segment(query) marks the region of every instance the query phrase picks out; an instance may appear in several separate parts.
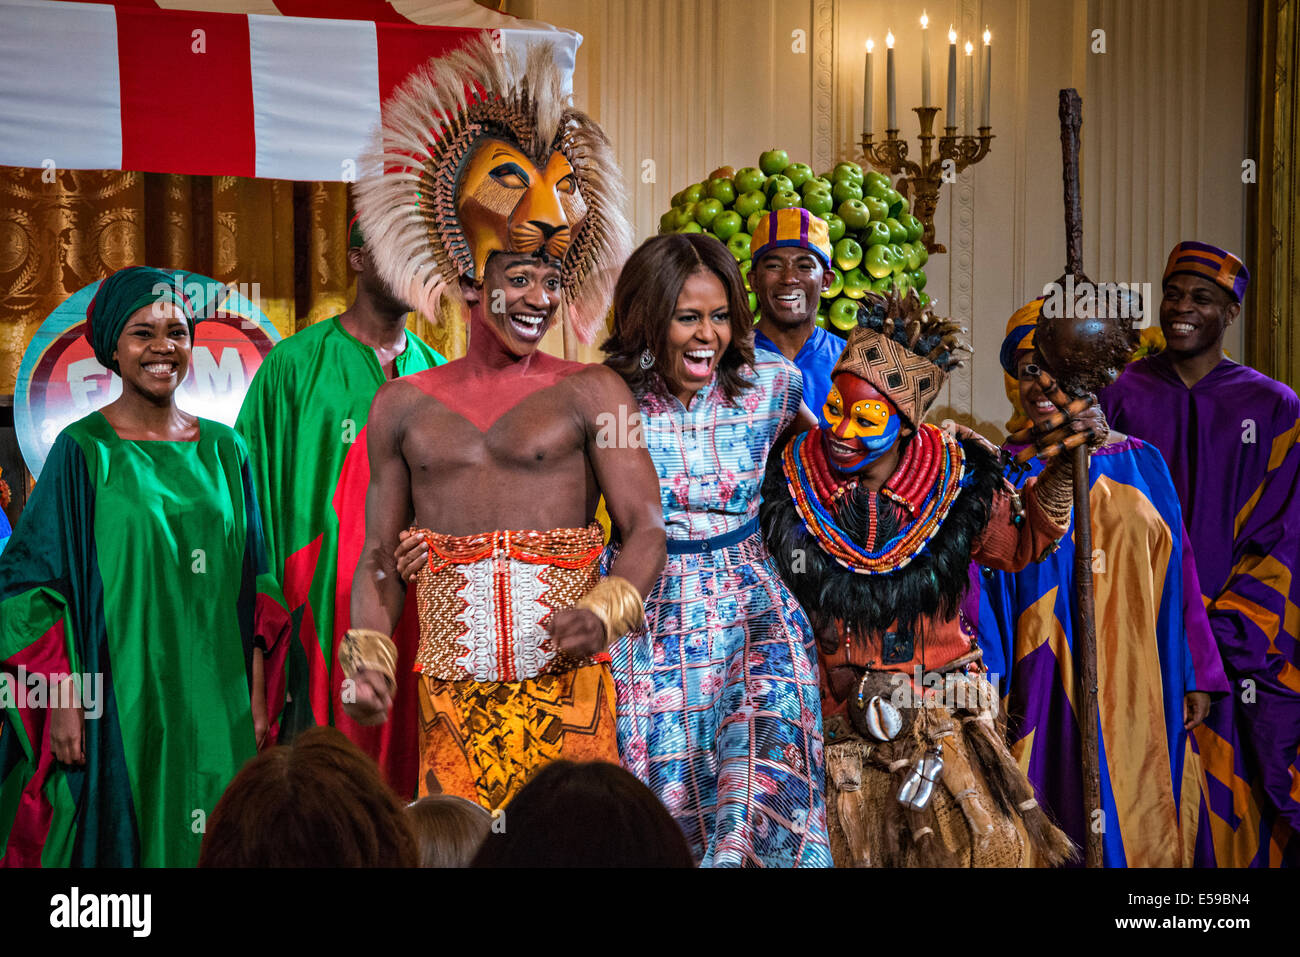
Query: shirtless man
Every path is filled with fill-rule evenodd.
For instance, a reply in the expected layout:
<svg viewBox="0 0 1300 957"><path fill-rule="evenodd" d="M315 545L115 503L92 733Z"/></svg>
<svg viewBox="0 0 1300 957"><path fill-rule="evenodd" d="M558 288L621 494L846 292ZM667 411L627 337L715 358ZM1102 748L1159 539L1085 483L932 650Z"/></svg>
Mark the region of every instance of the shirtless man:
<svg viewBox="0 0 1300 957"><path fill-rule="evenodd" d="M621 248L600 238L625 236L626 226L600 192L603 136L585 117L568 121L589 138L583 152L566 153L565 119L544 149L527 148L502 126L466 145L466 124L430 136L425 170L442 170L455 154L462 172L438 227L458 227L445 248L415 249L400 228L404 185L362 184L357 202L366 234L379 236L374 253L395 287L418 297L431 283L411 264L451 262L459 275L433 277L455 285L470 314L467 356L381 387L370 410L368 443L371 481L367 497L365 546L353 581L352 625L339 656L353 680L342 688L343 708L359 723L382 723L391 709L396 669L420 672L420 793L456 793L494 809L505 803L538 765L557 758L617 760L612 679L603 652L608 643L642 622L641 598L651 590L665 562L665 534L655 471L646 448L602 438L634 435L635 400L620 377L608 368L563 361L538 350L563 301L570 316L592 289L566 280L566 272L589 278ZM455 61L458 71L425 89L417 82L398 94L419 135L428 135L420 119L449 113L436 92L476 83L499 108L527 108L530 101L492 88L492 70L473 72L476 60L497 55L484 46ZM410 662L390 641L406 591L394 558L401 532L413 524L431 556L416 582L420 622L419 645ZM609 576L600 580L597 564L603 538L594 520L601 493L623 546ZM529 71L549 64L530 56ZM445 234L426 229L431 245ZM530 90L548 88L530 76Z"/></svg>

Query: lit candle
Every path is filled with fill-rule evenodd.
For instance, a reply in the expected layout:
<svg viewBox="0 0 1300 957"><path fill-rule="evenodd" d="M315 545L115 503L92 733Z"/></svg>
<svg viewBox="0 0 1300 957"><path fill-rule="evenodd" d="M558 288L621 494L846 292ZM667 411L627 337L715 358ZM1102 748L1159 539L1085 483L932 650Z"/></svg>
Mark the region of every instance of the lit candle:
<svg viewBox="0 0 1300 957"><path fill-rule="evenodd" d="M983 33L984 77L981 119L981 126L990 128L991 84L991 34L987 27Z"/></svg>
<svg viewBox="0 0 1300 957"><path fill-rule="evenodd" d="M866 44L864 79L863 124L863 133L871 133L873 128L873 117L872 113L873 107L872 56L875 41L868 37Z"/></svg>
<svg viewBox="0 0 1300 957"><path fill-rule="evenodd" d="M950 46L948 61L946 115L945 126L956 127L956 51L957 35L950 25L948 36Z"/></svg>
<svg viewBox="0 0 1300 957"><path fill-rule="evenodd" d="M887 129L898 130L896 115L896 90L894 60L894 36L890 30L886 36L887 52Z"/></svg>
<svg viewBox="0 0 1300 957"><path fill-rule="evenodd" d="M964 116L964 135L970 136L974 134L973 121L973 107L975 95L974 78L973 45L970 41L965 42L966 69L965 88L966 88Z"/></svg>
<svg viewBox="0 0 1300 957"><path fill-rule="evenodd" d="M931 101L931 75L928 24L928 16L924 11L921 20L922 33L921 52L921 69L922 107L929 106Z"/></svg>

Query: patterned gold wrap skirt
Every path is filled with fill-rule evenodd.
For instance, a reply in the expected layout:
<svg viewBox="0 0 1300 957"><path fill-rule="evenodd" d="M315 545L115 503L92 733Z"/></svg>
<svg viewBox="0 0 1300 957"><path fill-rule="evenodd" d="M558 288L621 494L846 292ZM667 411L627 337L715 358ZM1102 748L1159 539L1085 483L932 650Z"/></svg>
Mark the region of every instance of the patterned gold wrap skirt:
<svg viewBox="0 0 1300 957"><path fill-rule="evenodd" d="M419 672L421 737L419 794L454 793L492 809L503 806L539 767L556 759L618 761L613 684L607 654L581 660L557 651L547 630L554 612L571 607L599 582L598 562L604 538L598 524L586 528L543 531L504 531L457 537L417 530L429 547L429 558L416 583L421 635L414 669Z"/></svg>

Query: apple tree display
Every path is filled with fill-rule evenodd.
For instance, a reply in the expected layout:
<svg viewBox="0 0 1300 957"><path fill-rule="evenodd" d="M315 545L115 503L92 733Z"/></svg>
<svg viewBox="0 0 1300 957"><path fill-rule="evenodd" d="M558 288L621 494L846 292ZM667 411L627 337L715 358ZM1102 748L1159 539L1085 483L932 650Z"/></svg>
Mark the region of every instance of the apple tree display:
<svg viewBox="0 0 1300 957"><path fill-rule="evenodd" d="M828 223L832 252L832 280L819 305L816 323L846 337L856 323L857 303L868 292L917 290L924 305L929 303L924 268L929 255L920 239L924 228L887 176L875 171L865 172L857 163L843 162L819 176L808 165L791 161L787 151L774 148L761 153L756 166L720 167L699 183L691 184L672 196L671 208L660 217L659 232L708 232L724 242L739 262L749 290L750 236L763 212L801 206ZM749 294L751 309L758 306L752 289Z"/></svg>

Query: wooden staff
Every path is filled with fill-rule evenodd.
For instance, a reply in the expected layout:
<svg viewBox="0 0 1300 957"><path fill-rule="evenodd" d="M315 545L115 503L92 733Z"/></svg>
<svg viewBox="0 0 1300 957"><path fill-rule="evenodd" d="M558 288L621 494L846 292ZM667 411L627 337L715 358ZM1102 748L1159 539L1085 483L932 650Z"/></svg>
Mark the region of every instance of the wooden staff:
<svg viewBox="0 0 1300 957"><path fill-rule="evenodd" d="M1086 827L1085 861L1088 868L1102 867L1103 863L1100 811L1100 778L1096 641L1091 529L1089 457L1086 443L1072 448L1074 507L1074 598L1072 617L1077 673L1077 690L1083 758L1083 775ZM1067 254L1066 274L1074 276L1076 288L1087 281L1082 266L1082 218L1079 173L1079 157L1082 102L1075 89L1065 89L1059 93Z"/></svg>

